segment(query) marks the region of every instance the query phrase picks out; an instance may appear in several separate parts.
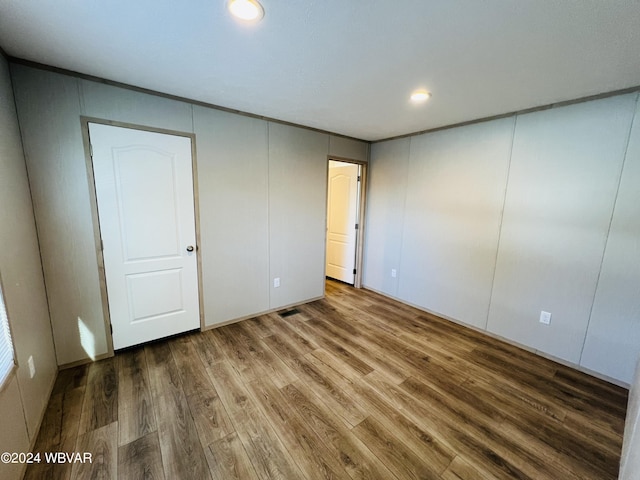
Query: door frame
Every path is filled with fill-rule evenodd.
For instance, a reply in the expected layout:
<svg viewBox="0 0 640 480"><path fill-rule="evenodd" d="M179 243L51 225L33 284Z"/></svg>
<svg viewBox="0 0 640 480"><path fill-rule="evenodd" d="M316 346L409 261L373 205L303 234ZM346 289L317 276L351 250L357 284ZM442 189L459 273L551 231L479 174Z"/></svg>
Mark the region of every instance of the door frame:
<svg viewBox="0 0 640 480"><path fill-rule="evenodd" d="M194 210L197 257L197 277L199 297L199 316L200 328L202 332L204 325L204 309L202 271L202 263L200 251L201 242L200 227L200 215L197 173L196 148L196 137L194 133L153 127L125 122L115 121L94 117L82 116L80 118L87 176L87 182L89 193L98 271L105 331L108 353L102 357L109 357L114 356L113 339L112 335L104 259L98 209L89 130L89 123L98 124L190 138L191 144L192 177L194 197Z"/></svg>
<svg viewBox="0 0 640 480"><path fill-rule="evenodd" d="M365 218L365 214L367 171L368 162L360 160L353 159L331 155L327 155L325 183L326 191L325 197L328 201L328 186L329 162L334 161L355 164L361 166L359 196L358 200L359 204L357 213L358 217L358 228L356 234L355 259L355 268L356 272L354 280L354 288L362 288L362 267L363 263ZM325 227L324 267L325 279L326 277L326 261L327 239L327 231ZM325 225L326 226L328 215L327 201L325 201Z"/></svg>

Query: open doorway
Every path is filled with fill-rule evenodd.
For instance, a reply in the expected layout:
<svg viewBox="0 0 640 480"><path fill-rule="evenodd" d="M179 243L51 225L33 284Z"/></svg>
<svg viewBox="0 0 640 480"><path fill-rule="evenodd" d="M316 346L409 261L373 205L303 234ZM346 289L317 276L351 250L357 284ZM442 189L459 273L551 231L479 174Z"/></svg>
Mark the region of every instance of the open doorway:
<svg viewBox="0 0 640 480"><path fill-rule="evenodd" d="M327 201L326 252L326 276L357 287L361 287L362 225L363 211L365 165L359 162L333 158L329 157L328 166Z"/></svg>

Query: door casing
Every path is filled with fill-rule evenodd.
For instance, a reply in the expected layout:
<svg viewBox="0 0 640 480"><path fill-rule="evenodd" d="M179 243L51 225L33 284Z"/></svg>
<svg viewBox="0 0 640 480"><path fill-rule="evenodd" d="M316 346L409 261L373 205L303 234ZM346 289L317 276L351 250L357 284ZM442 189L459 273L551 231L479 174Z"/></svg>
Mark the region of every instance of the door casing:
<svg viewBox="0 0 640 480"><path fill-rule="evenodd" d="M111 332L111 324L109 310L104 258L102 248L95 182L89 133L89 123L94 123L164 134L186 137L191 138L192 180L193 184L196 245L201 245L200 222L199 212L197 172L196 139L194 133L157 128L137 124L108 120L94 117L80 116L83 143L85 154L85 161L90 198L90 203L93 225L96 255L100 286L105 334L108 350L106 354L98 356L92 360L110 357L114 355L113 338ZM197 254L197 271L200 325L200 331L204 326L204 308L202 283L202 256Z"/></svg>

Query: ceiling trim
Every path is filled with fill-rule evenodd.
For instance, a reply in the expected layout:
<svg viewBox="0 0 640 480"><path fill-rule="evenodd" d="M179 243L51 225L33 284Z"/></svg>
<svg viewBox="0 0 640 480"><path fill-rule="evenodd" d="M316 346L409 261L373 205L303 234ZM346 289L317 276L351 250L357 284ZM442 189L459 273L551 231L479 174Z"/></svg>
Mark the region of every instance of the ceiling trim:
<svg viewBox="0 0 640 480"><path fill-rule="evenodd" d="M259 115L213 104L185 97L165 93L116 81L69 70L11 56L4 55L9 62L16 64L78 78L121 88L173 100L235 114L279 124L300 128L316 132L366 143L370 145L370 141L342 134L282 120L275 118ZM0 54L5 52L0 49Z"/></svg>
<svg viewBox="0 0 640 480"><path fill-rule="evenodd" d="M471 120L408 133L371 141L295 123L217 105L185 97L165 93L116 81L69 70L7 55L5 51L0 47L0 54L9 62L30 67L96 82L129 90L187 103L226 112L275 123L295 127L357 141L365 143L369 145L445 130L487 122L504 118L567 106L610 97L632 93L640 93L640 85L631 87L544 105Z"/></svg>
<svg viewBox="0 0 640 480"><path fill-rule="evenodd" d="M490 116L438 127L390 137L368 142L371 144L379 143L404 138L460 127L491 121L504 118L567 106L610 97L632 93L640 93L640 85L636 86L573 99L515 111L507 113Z"/></svg>

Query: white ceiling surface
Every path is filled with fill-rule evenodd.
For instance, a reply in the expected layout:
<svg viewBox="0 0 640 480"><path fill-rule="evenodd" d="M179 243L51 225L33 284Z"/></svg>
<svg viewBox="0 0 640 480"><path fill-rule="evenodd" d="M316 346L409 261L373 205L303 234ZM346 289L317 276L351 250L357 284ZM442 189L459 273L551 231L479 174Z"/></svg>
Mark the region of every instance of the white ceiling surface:
<svg viewBox="0 0 640 480"><path fill-rule="evenodd" d="M0 0L0 45L8 55L166 93L367 140L374 140L640 85L640 0L262 0L266 15L258 25L239 24L226 12L224 0L192 0L188 2L161 0ZM433 99L419 107L409 103L409 93L420 86L432 91Z"/></svg>

